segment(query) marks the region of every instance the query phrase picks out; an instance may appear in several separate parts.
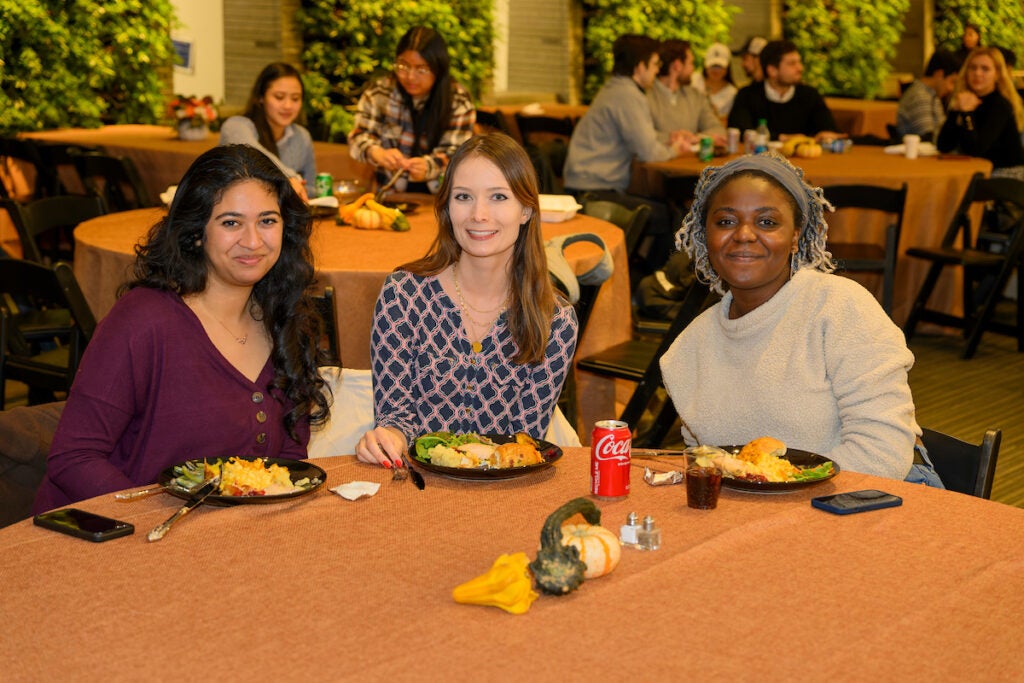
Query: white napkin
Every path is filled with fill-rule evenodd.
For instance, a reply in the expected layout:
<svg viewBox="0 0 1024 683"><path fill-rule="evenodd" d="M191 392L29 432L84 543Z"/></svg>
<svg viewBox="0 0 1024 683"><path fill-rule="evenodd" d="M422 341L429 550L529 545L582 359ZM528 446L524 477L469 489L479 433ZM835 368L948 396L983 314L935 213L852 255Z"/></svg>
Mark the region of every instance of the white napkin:
<svg viewBox="0 0 1024 683"><path fill-rule="evenodd" d="M178 186L176 185L170 185L164 192L160 193L159 197L164 205L169 206L173 200Z"/></svg>
<svg viewBox="0 0 1024 683"><path fill-rule="evenodd" d="M309 200L309 205L314 206L332 208L339 208L339 202L336 196L330 195L328 196L317 197Z"/></svg>
<svg viewBox="0 0 1024 683"><path fill-rule="evenodd" d="M934 156L938 154L938 151L934 143L928 142L919 142L919 156ZM888 154L905 155L905 144L901 143L884 147L884 152Z"/></svg>
<svg viewBox="0 0 1024 683"><path fill-rule="evenodd" d="M376 494L380 487L380 483L360 481L354 481L329 489L348 500L353 501L363 497L371 497Z"/></svg>
<svg viewBox="0 0 1024 683"><path fill-rule="evenodd" d="M542 116L545 112L542 106L539 102L534 102L525 105L520 109L520 113L527 116Z"/></svg>

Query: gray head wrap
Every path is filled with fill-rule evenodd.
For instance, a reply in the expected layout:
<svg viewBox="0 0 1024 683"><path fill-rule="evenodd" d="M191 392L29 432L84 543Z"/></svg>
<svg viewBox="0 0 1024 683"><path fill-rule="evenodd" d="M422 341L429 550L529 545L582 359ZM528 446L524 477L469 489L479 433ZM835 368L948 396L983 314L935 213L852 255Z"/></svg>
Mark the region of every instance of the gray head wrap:
<svg viewBox="0 0 1024 683"><path fill-rule="evenodd" d="M766 154L742 156L722 166L705 168L696 187L694 201L676 236L677 248L686 250L692 260L698 278L720 294L724 292L723 283L711 265L707 251L705 231L707 200L726 180L740 173L751 171L763 173L776 180L796 201L802 217L797 253L791 259L791 272L808 267L824 272L833 272L835 265L826 247L827 224L824 217L824 210L833 210L820 188L809 185L804 179L803 171L778 154L770 152Z"/></svg>

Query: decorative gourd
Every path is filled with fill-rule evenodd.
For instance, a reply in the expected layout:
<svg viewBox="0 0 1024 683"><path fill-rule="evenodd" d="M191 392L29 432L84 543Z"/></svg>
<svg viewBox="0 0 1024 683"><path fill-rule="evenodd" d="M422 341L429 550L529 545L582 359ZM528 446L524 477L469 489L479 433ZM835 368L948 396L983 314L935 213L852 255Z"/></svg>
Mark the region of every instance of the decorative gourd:
<svg viewBox="0 0 1024 683"><path fill-rule="evenodd" d="M562 527L562 543L578 548L580 559L587 565L583 576L587 579L601 577L615 569L621 559L621 545L614 533L604 527L588 524L567 524Z"/></svg>
<svg viewBox="0 0 1024 683"><path fill-rule="evenodd" d="M512 554L503 554L494 563L488 572L456 587L453 591L453 599L459 603L495 606L513 614L523 614L528 610L531 604L539 595L532 590L530 574L528 570L529 560L525 553L519 552Z"/></svg>
<svg viewBox="0 0 1024 683"><path fill-rule="evenodd" d="M822 156L823 149L821 145L812 141L798 144L796 147L795 153L797 157L806 158L814 158Z"/></svg>
<svg viewBox="0 0 1024 683"><path fill-rule="evenodd" d="M374 210L366 208L360 208L355 211L352 217L352 223L356 228L367 229L378 229L382 227L382 216Z"/></svg>
<svg viewBox="0 0 1024 683"><path fill-rule="evenodd" d="M566 546L562 543L563 534L562 526L565 521L577 513L582 514L585 520L591 524L599 525L601 513L593 502L581 497L570 501L555 511L547 518L541 533L541 545L536 558L529 566L533 573L537 587L543 592L554 595L564 595L578 588L583 582L587 565L581 560L578 548L572 545Z"/></svg>

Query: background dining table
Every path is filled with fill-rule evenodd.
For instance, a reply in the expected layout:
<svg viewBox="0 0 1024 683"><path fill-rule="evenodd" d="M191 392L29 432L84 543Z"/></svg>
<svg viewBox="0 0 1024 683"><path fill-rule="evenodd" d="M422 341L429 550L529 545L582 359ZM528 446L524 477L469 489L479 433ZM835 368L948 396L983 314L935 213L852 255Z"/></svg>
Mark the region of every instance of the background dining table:
<svg viewBox="0 0 1024 683"><path fill-rule="evenodd" d="M154 200L171 185L176 185L194 160L204 152L218 144L220 133L212 132L203 140L192 141L179 139L176 130L168 126L136 124L119 124L93 129L75 128L23 133L23 137L39 141L102 147L107 154L127 157L132 159L147 190ZM372 167L352 159L346 144L313 141L317 171L331 173L336 182L343 179L356 179L368 188L372 180Z"/></svg>
<svg viewBox="0 0 1024 683"><path fill-rule="evenodd" d="M337 225L333 217L316 221L311 241L319 286L334 286L340 351L345 368L370 368L370 335L374 306L386 276L398 266L425 255L438 230L431 206L419 206L409 215L410 231L359 230L347 225ZM85 296L98 320L115 304L117 288L124 282L135 257L134 247L144 236L166 211L154 208L109 214L82 223L76 228L74 271ZM544 238L577 233L594 233L603 240L615 263L615 271L600 291L577 352L586 356L631 338L630 287L623 231L611 223L579 213L567 221L541 224ZM614 382L586 373L578 373L582 425L616 416ZM597 264L602 251L591 243L581 242L568 246L564 252L571 266L580 274Z"/></svg>
<svg viewBox="0 0 1024 683"><path fill-rule="evenodd" d="M866 184L897 188L903 183L907 183L907 193L898 253L892 318L900 325L906 319L914 298L926 275L929 263L906 257L903 252L911 246L938 246L974 173L990 174L992 166L988 160L969 157L946 158L924 156L911 160L901 155L885 153L885 147L854 144L847 153L827 153L815 158L790 158L791 162L802 168L808 181L815 185ZM664 199L663 178L667 175L697 175L708 165L721 166L733 157L716 157L710 163L702 162L694 155L688 155L667 161L634 165L630 193ZM884 243L885 216L853 210L826 216L829 226L829 240ZM943 274L931 300L933 306L950 311L959 311L959 273ZM857 279L880 290L881 278L869 274L863 277L858 274Z"/></svg>
<svg viewBox="0 0 1024 683"><path fill-rule="evenodd" d="M895 125L897 121L898 102L894 100L871 100L841 97L824 97L826 104L832 112L838 131L853 136L873 136L886 140L891 139L887 125Z"/></svg>
<svg viewBox="0 0 1024 683"><path fill-rule="evenodd" d="M498 555L521 551L534 558L545 518L565 502L589 494L589 451L575 447L548 469L505 481L464 481L427 473L425 490L391 480L388 471L342 456L312 461L326 470L327 485L307 496L276 504L199 507L153 544L145 536L183 503L165 493L126 503L104 494L75 506L132 523L135 535L96 544L55 533L26 520L0 530L0 617L4 622L4 681L75 680L180 680L183 675L213 675L240 680L861 680L1020 681L1024 632L1018 623L1024 610L1024 510L972 497L847 471L817 486L774 496L724 490L715 511L689 509L682 486L649 487L634 467L631 494L621 501L596 501L603 525L617 532L629 512L652 516L662 535L660 550L645 552L624 547L619 567L566 596L540 596L524 616L452 601L452 588L487 571ZM810 497L860 489L880 489L903 497L903 506L842 517L811 508ZM377 495L350 503L327 489L352 481L381 483ZM665 457L651 466L667 470L676 464Z"/></svg>

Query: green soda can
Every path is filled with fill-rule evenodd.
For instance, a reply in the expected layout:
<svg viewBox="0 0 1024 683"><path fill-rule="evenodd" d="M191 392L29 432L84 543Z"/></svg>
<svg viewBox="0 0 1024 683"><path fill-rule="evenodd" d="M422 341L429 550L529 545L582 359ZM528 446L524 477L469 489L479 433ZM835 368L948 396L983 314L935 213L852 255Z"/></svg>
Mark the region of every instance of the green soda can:
<svg viewBox="0 0 1024 683"><path fill-rule="evenodd" d="M321 197L332 196L333 192L333 176L329 173L318 173L315 179L314 189L316 197Z"/></svg>
<svg viewBox="0 0 1024 683"><path fill-rule="evenodd" d="M700 140L698 156L699 160L703 162L709 162L712 160L714 153L714 146L712 138L708 136L703 136Z"/></svg>

